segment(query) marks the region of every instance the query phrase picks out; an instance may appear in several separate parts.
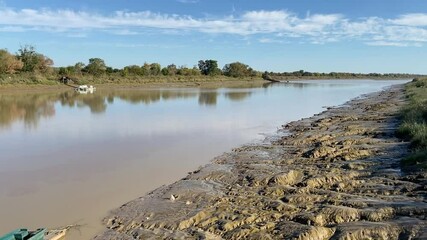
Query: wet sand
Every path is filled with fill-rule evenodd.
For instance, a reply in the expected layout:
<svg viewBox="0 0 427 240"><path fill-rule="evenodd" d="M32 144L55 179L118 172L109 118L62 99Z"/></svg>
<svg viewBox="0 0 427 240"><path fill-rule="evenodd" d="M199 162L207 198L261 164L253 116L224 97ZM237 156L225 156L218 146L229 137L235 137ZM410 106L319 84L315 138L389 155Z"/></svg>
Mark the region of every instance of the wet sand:
<svg viewBox="0 0 427 240"><path fill-rule="evenodd" d="M400 141L393 136L399 122L396 115L404 103L402 85L353 100L342 106L328 110L309 118L287 124L275 137L270 137L261 144L244 145L216 158L209 164L172 184L161 187L112 211L104 220L106 230L94 239L305 239L427 239L427 174L417 171L406 173L400 171L399 161L408 152L408 144Z"/></svg>

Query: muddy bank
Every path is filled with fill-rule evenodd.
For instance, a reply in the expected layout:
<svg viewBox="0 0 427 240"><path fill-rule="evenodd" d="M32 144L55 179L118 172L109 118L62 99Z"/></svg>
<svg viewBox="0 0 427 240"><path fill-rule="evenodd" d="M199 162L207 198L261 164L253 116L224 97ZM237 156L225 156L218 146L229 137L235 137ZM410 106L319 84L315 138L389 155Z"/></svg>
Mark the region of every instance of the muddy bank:
<svg viewBox="0 0 427 240"><path fill-rule="evenodd" d="M182 82L145 82L137 83L139 82L121 83L87 83L87 85L92 85L98 89L132 89L139 88L143 89L158 88L210 88L229 87L231 88L251 85L256 86L261 86L265 84L269 84L270 82L260 79L234 79L230 80L228 79L226 80L198 81L187 81L183 80ZM69 90L73 90L73 86L77 86L78 84L65 85L58 82L50 85L38 84L0 84L0 93L21 92L33 92L48 91Z"/></svg>
<svg viewBox="0 0 427 240"><path fill-rule="evenodd" d="M397 112L404 102L402 87L394 87L386 91L368 95L364 98L353 100L338 108L333 108L307 119L289 123L281 131L282 137L273 137L260 144L243 146L216 158L212 163L191 173L180 181L160 188L115 210L105 219L106 231L94 239L102 239L259 239L427 239L427 174L418 172L402 173L399 168L399 161L407 152L407 145L393 136L398 123L396 116ZM284 138L282 133L288 133Z"/></svg>

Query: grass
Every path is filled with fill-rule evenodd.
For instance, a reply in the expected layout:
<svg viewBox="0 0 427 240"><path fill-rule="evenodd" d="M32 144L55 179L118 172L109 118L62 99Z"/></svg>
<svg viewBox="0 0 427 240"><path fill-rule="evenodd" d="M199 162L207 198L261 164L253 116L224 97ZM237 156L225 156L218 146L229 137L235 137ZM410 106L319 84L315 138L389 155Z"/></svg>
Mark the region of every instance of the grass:
<svg viewBox="0 0 427 240"><path fill-rule="evenodd" d="M20 73L18 74L0 74L0 85L14 85L18 84L25 85L34 85L38 84L45 85L55 85L59 84L58 78L55 74L51 74L29 73Z"/></svg>
<svg viewBox="0 0 427 240"><path fill-rule="evenodd" d="M405 87L406 96L408 99L408 103L401 111L402 122L398 129L397 134L399 137L407 141L410 141L411 153L408 157L404 158L401 163L403 168L415 168L427 170L427 79L415 79Z"/></svg>

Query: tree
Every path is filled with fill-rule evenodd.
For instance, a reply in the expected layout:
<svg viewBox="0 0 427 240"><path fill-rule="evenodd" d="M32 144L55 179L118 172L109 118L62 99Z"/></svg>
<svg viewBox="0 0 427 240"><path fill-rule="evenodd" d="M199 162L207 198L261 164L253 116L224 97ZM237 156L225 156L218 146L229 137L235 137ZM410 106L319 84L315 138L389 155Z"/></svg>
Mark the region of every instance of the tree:
<svg viewBox="0 0 427 240"><path fill-rule="evenodd" d="M70 72L68 68L64 67L60 67L58 72L60 76L61 75L70 75Z"/></svg>
<svg viewBox="0 0 427 240"><path fill-rule="evenodd" d="M113 68L108 66L107 68L106 66L106 72L107 74L111 74L115 72L116 70Z"/></svg>
<svg viewBox="0 0 427 240"><path fill-rule="evenodd" d="M163 68L162 71L161 71L164 76L172 76L177 74L178 70L175 64L172 64L168 65L169 66Z"/></svg>
<svg viewBox="0 0 427 240"><path fill-rule="evenodd" d="M0 73L3 73L12 74L22 69L23 65L22 61L18 60L17 57L11 54L6 50L4 49L0 49Z"/></svg>
<svg viewBox="0 0 427 240"><path fill-rule="evenodd" d="M150 64L150 69L149 67L150 73L150 75L154 75L155 76L160 75L161 71L161 65L158 63L154 63Z"/></svg>
<svg viewBox="0 0 427 240"><path fill-rule="evenodd" d="M49 70L51 70L51 66L54 64L52 60L42 54L36 52L34 47L29 45L24 45L26 46L21 46L16 55L16 56L23 64L22 71L29 72L46 72Z"/></svg>
<svg viewBox="0 0 427 240"><path fill-rule="evenodd" d="M74 66L74 70L75 68L76 73L81 73L84 68L85 68L85 64L81 62L76 63Z"/></svg>
<svg viewBox="0 0 427 240"><path fill-rule="evenodd" d="M196 76L201 74L199 70L196 66L192 68L189 68L185 66L181 66L178 70L177 68L177 73L176 73L177 75L188 76Z"/></svg>
<svg viewBox="0 0 427 240"><path fill-rule="evenodd" d="M208 75L212 76L221 74L221 70L218 68L218 64L216 60L204 60L206 61L201 60L198 62L198 66L200 71L203 75Z"/></svg>
<svg viewBox="0 0 427 240"><path fill-rule="evenodd" d="M45 73L51 70L54 63L53 60L41 54L38 54L38 63L36 68L36 72L37 71Z"/></svg>
<svg viewBox="0 0 427 240"><path fill-rule="evenodd" d="M223 69L223 71L224 75L232 77L247 77L256 75L255 71L247 65L239 62L233 62L235 63L226 64Z"/></svg>
<svg viewBox="0 0 427 240"><path fill-rule="evenodd" d="M84 69L85 71L96 76L98 76L104 74L106 71L107 67L104 61L105 60L103 60L99 58L91 58L89 59L89 63Z"/></svg>
<svg viewBox="0 0 427 240"><path fill-rule="evenodd" d="M147 76L156 76L161 74L162 73L162 69L160 64L158 63L148 63L146 61L142 67L141 65L142 75Z"/></svg>
<svg viewBox="0 0 427 240"><path fill-rule="evenodd" d="M143 69L140 66L136 65L132 65L124 67L124 69L123 69L126 74L131 75L136 75L140 76L144 75Z"/></svg>

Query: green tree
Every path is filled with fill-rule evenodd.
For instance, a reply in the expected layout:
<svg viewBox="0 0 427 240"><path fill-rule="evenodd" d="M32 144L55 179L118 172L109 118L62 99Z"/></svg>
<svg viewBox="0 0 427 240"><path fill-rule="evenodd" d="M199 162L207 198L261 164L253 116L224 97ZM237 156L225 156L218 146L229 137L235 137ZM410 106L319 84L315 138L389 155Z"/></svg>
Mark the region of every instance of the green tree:
<svg viewBox="0 0 427 240"><path fill-rule="evenodd" d="M47 57L42 54L36 52L34 47L29 45L24 45L26 46L21 46L16 55L17 58L21 61L22 61L23 65L22 71L27 72L44 72L42 73L49 71L54 63L51 59Z"/></svg>
<svg viewBox="0 0 427 240"><path fill-rule="evenodd" d="M176 65L175 64L171 64L166 67L162 68L162 71L161 71L164 76L172 76L177 74L178 70Z"/></svg>
<svg viewBox="0 0 427 240"><path fill-rule="evenodd" d="M145 62L143 66L142 67L141 65L142 75L146 76L150 75L150 70L151 64L150 64L146 62Z"/></svg>
<svg viewBox="0 0 427 240"><path fill-rule="evenodd" d="M198 62L198 66L200 71L203 75L208 75L212 76L221 74L221 70L218 68L218 64L216 60L201 60Z"/></svg>
<svg viewBox="0 0 427 240"><path fill-rule="evenodd" d="M177 73L176 73L177 75L188 76L196 76L201 74L201 73L197 67L196 66L192 68L189 68L185 66L181 66L178 70L177 68Z"/></svg>
<svg viewBox="0 0 427 240"><path fill-rule="evenodd" d="M59 70L59 75L69 75L70 73L69 69L65 67L60 67Z"/></svg>
<svg viewBox="0 0 427 240"><path fill-rule="evenodd" d="M124 68L124 72L125 70L126 74L131 75L136 75L140 76L144 75L143 69L140 66L136 65L129 65L131 66L127 66Z"/></svg>
<svg viewBox="0 0 427 240"><path fill-rule="evenodd" d="M115 72L115 69L111 67L107 66L106 68L106 72L107 74L111 74Z"/></svg>
<svg viewBox="0 0 427 240"><path fill-rule="evenodd" d="M6 50L4 49L0 49L0 74L3 73L12 74L22 69L23 65L22 61L21 61L15 56L11 54Z"/></svg>
<svg viewBox="0 0 427 240"><path fill-rule="evenodd" d="M89 63L84 69L85 71L96 76L98 76L103 74L106 72L107 68L106 64L105 64L104 60L103 60L99 58L91 58L89 59Z"/></svg>
<svg viewBox="0 0 427 240"><path fill-rule="evenodd" d="M239 62L233 62L235 63L226 64L223 69L223 74L227 76L234 77L247 77L256 75L256 72L251 68L247 65Z"/></svg>
<svg viewBox="0 0 427 240"><path fill-rule="evenodd" d="M84 68L85 68L85 64L81 62L79 62L75 64L74 67L75 71L77 74L81 74Z"/></svg>
<svg viewBox="0 0 427 240"><path fill-rule="evenodd" d="M150 69L149 67L150 73L150 75L154 75L155 76L160 75L161 71L161 65L158 63L154 63L150 64Z"/></svg>

